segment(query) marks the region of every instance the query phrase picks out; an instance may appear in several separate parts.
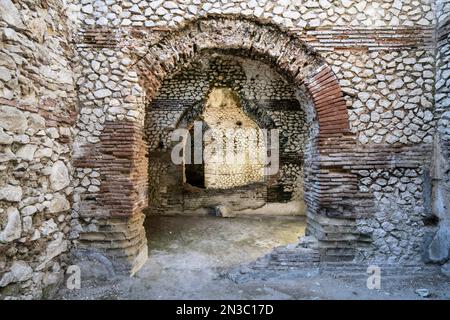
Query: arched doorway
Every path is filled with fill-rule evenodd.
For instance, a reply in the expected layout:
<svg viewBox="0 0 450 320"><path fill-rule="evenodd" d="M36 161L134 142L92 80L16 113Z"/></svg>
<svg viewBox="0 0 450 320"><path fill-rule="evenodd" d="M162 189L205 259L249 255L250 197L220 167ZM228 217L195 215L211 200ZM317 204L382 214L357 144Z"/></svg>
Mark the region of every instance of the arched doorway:
<svg viewBox="0 0 450 320"><path fill-rule="evenodd" d="M145 101L136 101L138 120L119 118L105 125L101 142L94 150L86 150L84 156L90 155L91 164L99 169L103 178L102 188L93 202L86 206L87 210L94 213L99 210L103 213L97 224L114 229L113 233L100 229L87 235L81 234L81 239L91 248L106 248L109 253L122 257L134 272L146 259L145 235L142 228L142 211L148 204L147 179L147 152L144 123L145 105L149 105L167 77L179 67L205 52L219 52L258 60L269 64L294 85L296 94L303 95L310 101L306 115L311 128L310 142L306 150L309 158L305 160L304 185L304 198L307 205L308 226L307 233L317 238L321 245L322 255L325 259L330 256L351 259L354 249L353 242L337 228L332 227L335 218L348 229L346 233L351 232L353 216L346 213L351 192L337 193L332 181L337 178L351 189L353 177L343 163L334 165L327 161L326 155L336 151L336 145L343 143L350 147L354 141L348 130L348 116L343 95L336 77L329 66L314 52L305 46L297 37L274 26L244 19L238 20L226 17L203 18L188 24L183 28L164 37L161 41L136 55L135 63L131 65L139 79L140 87L135 90L145 92ZM167 132L160 132L163 142L157 146L164 150ZM105 155L114 154L105 161Z"/></svg>

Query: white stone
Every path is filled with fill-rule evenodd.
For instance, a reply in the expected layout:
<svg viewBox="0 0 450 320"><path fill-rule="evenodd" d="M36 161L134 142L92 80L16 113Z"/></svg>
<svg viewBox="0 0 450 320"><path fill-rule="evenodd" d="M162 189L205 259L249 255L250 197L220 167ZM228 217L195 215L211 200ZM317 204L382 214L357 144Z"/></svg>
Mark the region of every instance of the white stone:
<svg viewBox="0 0 450 320"><path fill-rule="evenodd" d="M395 80L391 83L389 84L389 88L392 89L398 89L403 87L404 83L405 82L401 79L397 79Z"/></svg>
<svg viewBox="0 0 450 320"><path fill-rule="evenodd" d="M328 9L332 6L331 3L327 0L319 0L319 4L322 8L327 9Z"/></svg>
<svg viewBox="0 0 450 320"><path fill-rule="evenodd" d="M405 58L404 60L403 58L403 63L406 64L411 64L411 65L416 63L417 62L415 58Z"/></svg>
<svg viewBox="0 0 450 320"><path fill-rule="evenodd" d="M35 158L34 157L37 147L37 145L29 144L27 144L18 149L18 150L16 153L17 158L22 159L27 161L31 161Z"/></svg>
<svg viewBox="0 0 450 320"><path fill-rule="evenodd" d="M66 166L63 161L56 161L52 167L50 177L50 181L52 189L55 191L61 190L69 185L70 181L67 167Z"/></svg>
<svg viewBox="0 0 450 320"><path fill-rule="evenodd" d="M126 110L124 108L120 107L112 107L108 109L108 111L109 113L114 115L121 114L125 114L126 112Z"/></svg>
<svg viewBox="0 0 450 320"><path fill-rule="evenodd" d="M2 152L0 152L0 163L5 162L6 162L17 159L16 158L16 157L14 153L13 154L9 146L6 147L4 147Z"/></svg>
<svg viewBox="0 0 450 320"><path fill-rule="evenodd" d="M362 102L366 102L370 97L370 94L366 92L360 92L359 94L358 92L358 97Z"/></svg>
<svg viewBox="0 0 450 320"><path fill-rule="evenodd" d="M50 158L52 156L53 150L50 148L44 148L37 150L35 154L35 157L39 159L39 158L43 158L45 157Z"/></svg>
<svg viewBox="0 0 450 320"><path fill-rule="evenodd" d="M264 9L260 7L256 7L254 11L254 15L257 17L262 17L260 16L264 13Z"/></svg>
<svg viewBox="0 0 450 320"><path fill-rule="evenodd" d="M19 186L15 186L8 184L5 186L0 187L0 200L3 200L11 202L19 202L22 198L22 188Z"/></svg>
<svg viewBox="0 0 450 320"><path fill-rule="evenodd" d="M18 260L20 261L15 261L11 267L11 272L13 273L14 277L17 282L22 282L31 279L32 275L32 268L24 261Z"/></svg>
<svg viewBox="0 0 450 320"><path fill-rule="evenodd" d="M366 9L367 2L365 1L360 1L358 2L357 2L355 6L356 6L357 10L360 12L364 12L365 7Z"/></svg>
<svg viewBox="0 0 450 320"><path fill-rule="evenodd" d="M91 63L91 66L94 71L98 71L100 68L100 62L99 62L95 60L94 59Z"/></svg>
<svg viewBox="0 0 450 320"><path fill-rule="evenodd" d="M296 11L287 11L283 12L283 17L290 19L294 19L295 20L299 18L300 17L300 13Z"/></svg>
<svg viewBox="0 0 450 320"><path fill-rule="evenodd" d="M367 136L363 133L361 133L358 138L359 142L363 144L365 144L369 141L368 140Z"/></svg>
<svg viewBox="0 0 450 320"><path fill-rule="evenodd" d="M400 119L403 119L404 117L404 111L402 110L395 110L394 112L394 116Z"/></svg>
<svg viewBox="0 0 450 320"><path fill-rule="evenodd" d="M0 233L0 243L3 243L10 242L17 239L21 237L22 227L19 211L15 208L10 206L7 210L7 222L5 228Z"/></svg>
<svg viewBox="0 0 450 320"><path fill-rule="evenodd" d="M27 120L23 112L14 107L3 105L0 108L0 127L8 131L18 133L22 133L26 130L27 126Z"/></svg>
<svg viewBox="0 0 450 320"><path fill-rule="evenodd" d="M94 96L99 99L107 97L111 95L113 93L108 89L101 89L99 90L98 90L94 92Z"/></svg>
<svg viewBox="0 0 450 320"><path fill-rule="evenodd" d="M251 8L255 8L258 4L259 3L255 0L250 0L247 4L248 7Z"/></svg>
<svg viewBox="0 0 450 320"><path fill-rule="evenodd" d="M90 187L89 185L88 191L92 193L94 193L100 191L100 188L96 186L92 185Z"/></svg>
<svg viewBox="0 0 450 320"><path fill-rule="evenodd" d="M372 113L371 111L370 118L372 122L378 122L380 120L380 116L378 112L374 111Z"/></svg>
<svg viewBox="0 0 450 320"><path fill-rule="evenodd" d="M10 271L5 274L0 282L0 287L4 287L11 283L22 282L26 281L32 278L33 273L33 269L26 262L22 260L18 260L20 261L14 261L10 269Z"/></svg>
<svg viewBox="0 0 450 320"><path fill-rule="evenodd" d="M141 11L138 5L134 4L136 5L134 5L128 10L131 12L137 14L141 14Z"/></svg>
<svg viewBox="0 0 450 320"><path fill-rule="evenodd" d="M31 134L34 134L36 132L45 128L45 119L41 116L37 114L30 114L28 117L28 125L27 132L31 132Z"/></svg>
<svg viewBox="0 0 450 320"><path fill-rule="evenodd" d="M160 16L163 16L169 13L165 8L161 7L159 7L156 11L155 13Z"/></svg>
<svg viewBox="0 0 450 320"><path fill-rule="evenodd" d="M149 16L153 15L154 12L152 8L150 8L150 7L146 9L144 13L145 16Z"/></svg>
<svg viewBox="0 0 450 320"><path fill-rule="evenodd" d="M0 128L0 144L4 145L8 145L12 144L13 140L13 138L7 134L6 134L2 128Z"/></svg>
<svg viewBox="0 0 450 320"><path fill-rule="evenodd" d="M47 205L48 211L51 213L57 213L65 211L70 209L70 204L69 202L64 195L57 193L53 196L55 197L50 201L46 203Z"/></svg>
<svg viewBox="0 0 450 320"><path fill-rule="evenodd" d="M60 127L59 130L60 135L66 137L70 137L71 135L71 131L69 127Z"/></svg>
<svg viewBox="0 0 450 320"><path fill-rule="evenodd" d="M367 114L362 114L360 117L360 121L366 123L370 122L370 116Z"/></svg>
<svg viewBox="0 0 450 320"><path fill-rule="evenodd" d="M352 0L342 0L340 1L342 5L346 8L348 8L354 4Z"/></svg>
<svg viewBox="0 0 450 320"><path fill-rule="evenodd" d="M42 262L36 269L38 271L44 269L47 264L50 261L54 258L59 255L63 252L67 251L68 247L68 241L64 239L64 234L60 232L58 234L57 232L55 239L49 243L46 249L45 255L41 258Z"/></svg>
<svg viewBox="0 0 450 320"><path fill-rule="evenodd" d="M396 136L391 134L387 134L386 138L386 142L390 144L397 142L399 140L397 136L396 138Z"/></svg>
<svg viewBox="0 0 450 320"><path fill-rule="evenodd" d="M59 134L59 132L57 128L51 127L53 128L48 128L46 131L49 137L53 139L56 139L60 137Z"/></svg>
<svg viewBox="0 0 450 320"><path fill-rule="evenodd" d="M428 122L432 120L433 120L434 117L433 116L432 112L428 110L427 109L424 113L424 118L423 116L424 121Z"/></svg>
<svg viewBox="0 0 450 320"><path fill-rule="evenodd" d="M397 18L399 17L393 16L389 24L391 25L389 26L398 26L400 24L400 20Z"/></svg>
<svg viewBox="0 0 450 320"><path fill-rule="evenodd" d="M275 6L273 10L273 13L277 15L281 14L286 9L282 6Z"/></svg>
<svg viewBox="0 0 450 320"><path fill-rule="evenodd" d="M33 227L33 221L31 216L24 216L22 220L22 227L24 232L29 232Z"/></svg>
<svg viewBox="0 0 450 320"><path fill-rule="evenodd" d="M394 0L393 7L394 8L400 10L402 9L402 1L400 0Z"/></svg>
<svg viewBox="0 0 450 320"><path fill-rule="evenodd" d="M150 3L150 7L153 9L155 9L159 7L164 2L163 0L159 0L157 1L151 1Z"/></svg>
<svg viewBox="0 0 450 320"><path fill-rule="evenodd" d="M0 66L0 80L4 82L7 82L12 79L12 72L8 69L2 66Z"/></svg>
<svg viewBox="0 0 450 320"><path fill-rule="evenodd" d="M46 236L51 234L57 231L58 230L58 226L57 225L52 218L44 222L39 229L42 235Z"/></svg>
<svg viewBox="0 0 450 320"><path fill-rule="evenodd" d="M25 28L25 27L22 20L20 12L11 0L0 0L0 19L7 22L10 25L19 28Z"/></svg>
<svg viewBox="0 0 450 320"><path fill-rule="evenodd" d="M39 230L35 230L32 237L31 236L30 240L33 241L37 240L41 238L41 234L40 234Z"/></svg>
<svg viewBox="0 0 450 320"><path fill-rule="evenodd" d="M93 6L90 4L83 6L81 9L82 12L86 14L92 14L93 12Z"/></svg>
<svg viewBox="0 0 450 320"><path fill-rule="evenodd" d="M163 3L163 7L169 9L173 9L178 8L178 6L176 2L172 1L164 1Z"/></svg>
<svg viewBox="0 0 450 320"><path fill-rule="evenodd" d="M37 212L37 210L36 206L32 205L28 206L27 206L21 209L21 214L24 216L28 216L32 215Z"/></svg>
<svg viewBox="0 0 450 320"><path fill-rule="evenodd" d="M102 26L106 26L108 23L108 19L104 17L100 17L96 22L96 24Z"/></svg>

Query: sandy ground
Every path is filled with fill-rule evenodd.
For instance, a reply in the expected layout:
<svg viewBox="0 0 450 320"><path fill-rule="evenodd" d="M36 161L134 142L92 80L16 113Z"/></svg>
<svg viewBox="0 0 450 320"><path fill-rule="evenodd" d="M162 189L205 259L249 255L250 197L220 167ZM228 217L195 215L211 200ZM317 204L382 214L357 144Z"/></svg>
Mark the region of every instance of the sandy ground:
<svg viewBox="0 0 450 320"><path fill-rule="evenodd" d="M285 274L276 278L254 280L242 283L235 283L224 275L226 270L234 266L250 262L270 252L274 247L296 242L299 236L304 233L305 219L296 217L259 218L255 217L224 218L210 217L151 217L146 220L149 250L149 260L134 277L117 277L110 279L108 283L91 280L82 280L82 289L72 291L62 288L56 298L61 299L315 299L450 299L450 279L440 275L433 275L422 277L406 275L400 279L381 279L381 290L368 290L366 284L366 274L348 279L339 279L331 275L323 274L306 277L293 274ZM426 288L430 294L425 298L417 294L414 290Z"/></svg>

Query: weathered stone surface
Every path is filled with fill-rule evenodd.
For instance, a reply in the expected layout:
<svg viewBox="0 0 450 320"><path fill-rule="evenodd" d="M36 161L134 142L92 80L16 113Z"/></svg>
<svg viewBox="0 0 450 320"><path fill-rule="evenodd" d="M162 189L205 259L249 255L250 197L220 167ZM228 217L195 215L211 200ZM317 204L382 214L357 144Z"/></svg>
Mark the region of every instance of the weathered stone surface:
<svg viewBox="0 0 450 320"><path fill-rule="evenodd" d="M22 189L20 186L16 186L8 184L7 185L1 186L0 187L0 200L3 200L11 202L19 202L22 198Z"/></svg>
<svg viewBox="0 0 450 320"><path fill-rule="evenodd" d="M32 161L34 158L35 153L37 149L37 145L29 144L27 144L18 149L18 150L16 153L16 157L27 161Z"/></svg>
<svg viewBox="0 0 450 320"><path fill-rule="evenodd" d="M28 29L31 33L33 37L38 43L42 43L44 41L44 37L45 33L47 30L47 25L44 19L40 18L36 18L28 22L27 25Z"/></svg>
<svg viewBox="0 0 450 320"><path fill-rule="evenodd" d="M4 67L1 67L0 65L0 80L6 82L11 80L13 76L12 75L12 71Z"/></svg>
<svg viewBox="0 0 450 320"><path fill-rule="evenodd" d="M61 161L56 161L52 167L50 176L50 180L52 188L54 191L58 191L68 186L70 182L70 180L68 170L66 165Z"/></svg>
<svg viewBox="0 0 450 320"><path fill-rule="evenodd" d="M18 260L20 261L14 261L11 267L9 272L5 273L1 280L0 281L0 287L4 287L11 283L19 282L23 282L32 278L33 273L33 269L28 265L28 263L22 260Z"/></svg>
<svg viewBox="0 0 450 320"><path fill-rule="evenodd" d="M60 193L56 193L51 201L49 201L47 205L48 209L48 211L52 213L56 213L66 211L70 209L70 204L66 197Z"/></svg>
<svg viewBox="0 0 450 320"><path fill-rule="evenodd" d="M54 221L53 219L48 219L50 220L44 221L44 222L39 229L41 234L45 236L47 236L57 231L58 230L58 226L57 225Z"/></svg>
<svg viewBox="0 0 450 320"><path fill-rule="evenodd" d="M109 96L113 93L108 89L100 89L102 90L98 90L94 92L94 96L99 99L104 98Z"/></svg>
<svg viewBox="0 0 450 320"><path fill-rule="evenodd" d="M0 163L5 162L12 161L10 160L15 160L16 158L15 154L11 151L10 147L7 147L2 150L4 151L0 153Z"/></svg>
<svg viewBox="0 0 450 320"><path fill-rule="evenodd" d="M19 11L12 1L8 0L0 0L0 18L6 22L11 26L13 26L17 28L22 28L26 27L24 25L20 14Z"/></svg>
<svg viewBox="0 0 450 320"><path fill-rule="evenodd" d="M70 37L76 33L71 30L72 23L79 17L79 13L71 14L71 11L78 11L74 3L64 3L59 0L53 1L30 1L0 0L0 35L1 39L0 66L0 236L2 255L0 259L0 281L5 290L0 290L0 299L9 298L29 299L41 297L46 287L52 283L54 278L64 272L56 255L62 250L50 251L50 259L40 271L29 269L41 263L41 255L45 255L45 249L60 233L65 241L70 231L70 224L66 219L70 204L71 191L66 180L71 178L63 170L57 170L64 179L55 184L57 189L63 190L61 195L55 196L50 177L54 163L60 161L70 164L73 135L73 124L77 116L76 97L73 66L80 65ZM64 212L63 219L52 217L49 211ZM62 135L53 133L61 128L67 128Z"/></svg>
<svg viewBox="0 0 450 320"><path fill-rule="evenodd" d="M45 129L45 119L41 116L37 114L30 114L28 118L28 128L27 130L32 132L33 133L34 133L40 130Z"/></svg>
<svg viewBox="0 0 450 320"><path fill-rule="evenodd" d="M50 242L49 242L44 255L41 258L42 263L36 268L37 271L42 270L47 264L49 262L54 258L64 252L67 251L68 247L68 242L65 238L64 234L60 232L61 233L57 233L55 239Z"/></svg>
<svg viewBox="0 0 450 320"><path fill-rule="evenodd" d="M0 127L12 132L18 133L22 133L26 130L27 126L27 120L23 112L11 106L1 105L0 108Z"/></svg>
<svg viewBox="0 0 450 320"><path fill-rule="evenodd" d="M21 220L19 211L15 208L13 207L9 207L6 212L7 214L7 220L6 225L2 231L0 233L0 243L3 243L10 242L17 239L21 237L22 227Z"/></svg>
<svg viewBox="0 0 450 320"><path fill-rule="evenodd" d="M8 145L12 144L13 140L13 138L9 135L4 132L3 129L0 128L0 144L7 145Z"/></svg>

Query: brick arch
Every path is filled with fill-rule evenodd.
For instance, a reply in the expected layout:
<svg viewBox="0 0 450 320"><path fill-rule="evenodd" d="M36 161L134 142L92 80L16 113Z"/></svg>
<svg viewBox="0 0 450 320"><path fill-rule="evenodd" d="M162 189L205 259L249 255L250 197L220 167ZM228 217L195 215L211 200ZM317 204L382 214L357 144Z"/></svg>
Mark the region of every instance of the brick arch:
<svg viewBox="0 0 450 320"><path fill-rule="evenodd" d="M315 236L323 245L320 250L321 256L328 257L344 256L348 259L353 254L352 247L357 238L348 236L354 228L354 221L341 222L355 214L350 201L356 192L356 176L348 170L348 162L336 163L336 155L344 154L345 159L349 158L345 152L353 149L355 141L349 131L349 121L345 101L337 78L331 69L319 55L309 48L296 36L275 26L248 19L237 19L229 17L215 17L196 20L169 34L138 57L132 68L136 70L148 103L152 100L166 77L177 70L177 66L188 62L204 51L224 51L234 54L263 60L273 67L297 88L309 96L313 106L313 112L319 129L318 136L314 135L311 148L308 152L311 158L305 165L305 201L307 205L307 234ZM80 233L80 245L96 250L100 249L121 269L135 272L145 262L147 255L146 237L143 225L143 210L147 207L148 191L147 187L148 149L142 120L116 119L105 124L98 144L84 145L82 155L74 159L75 166L85 168L99 168L102 182L99 192L82 200L82 214L87 217L97 217L98 229ZM329 217L341 219L337 224Z"/></svg>
<svg viewBox="0 0 450 320"><path fill-rule="evenodd" d="M171 33L156 44L149 47L147 52L137 60L136 66L139 71L143 87L147 93L147 99L151 100L157 92L166 76L174 71L179 64L187 63L201 52L218 50L232 52L265 60L295 85L308 93L313 103L319 127L319 137L325 137L348 133L349 129L349 121L346 105L339 82L333 71L317 53L307 46L294 34L271 24L248 19L220 16L209 18L200 18Z"/></svg>
<svg viewBox="0 0 450 320"><path fill-rule="evenodd" d="M305 160L305 201L307 205L307 235L313 235L322 245L319 250L323 260L344 259L352 259L357 242L358 236L354 226L355 211L350 204L357 193L355 188L357 176L349 170L349 163L341 160L342 155L346 159L355 145L354 135L349 131L349 119L344 95L337 78L331 68L319 54L307 46L294 34L275 25L248 18L225 16L203 17L188 23L179 29L171 32L157 43L150 46L144 54L139 56L135 64L147 101L151 101L167 76L177 71L177 67L191 61L201 54L211 52L225 53L264 61L286 78L295 87L309 96L315 119L318 125L318 134L314 133L310 138L312 143L308 152L309 159Z"/></svg>

